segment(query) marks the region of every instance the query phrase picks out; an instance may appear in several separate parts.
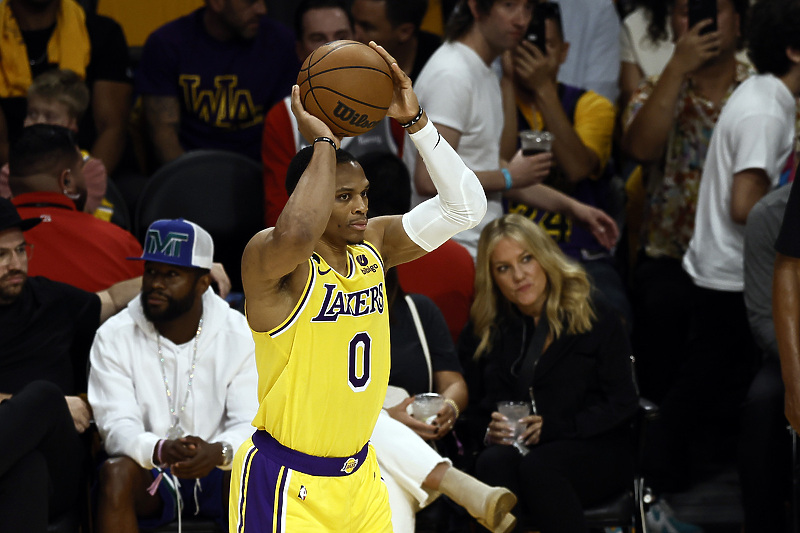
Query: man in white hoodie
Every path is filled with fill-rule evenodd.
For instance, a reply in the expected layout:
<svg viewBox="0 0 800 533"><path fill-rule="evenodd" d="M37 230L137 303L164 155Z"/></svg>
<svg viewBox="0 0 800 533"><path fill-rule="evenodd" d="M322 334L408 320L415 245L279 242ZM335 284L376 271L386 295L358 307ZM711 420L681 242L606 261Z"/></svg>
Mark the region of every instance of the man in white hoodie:
<svg viewBox="0 0 800 533"><path fill-rule="evenodd" d="M99 329L90 354L89 400L109 458L101 467L97 525L98 532L126 532L167 523L182 516L199 515L223 522L233 452L253 432L250 424L257 409L254 345L245 317L233 310L209 288L214 245L209 234L198 225L182 219L156 221L149 227L142 256L145 264L141 295Z"/></svg>

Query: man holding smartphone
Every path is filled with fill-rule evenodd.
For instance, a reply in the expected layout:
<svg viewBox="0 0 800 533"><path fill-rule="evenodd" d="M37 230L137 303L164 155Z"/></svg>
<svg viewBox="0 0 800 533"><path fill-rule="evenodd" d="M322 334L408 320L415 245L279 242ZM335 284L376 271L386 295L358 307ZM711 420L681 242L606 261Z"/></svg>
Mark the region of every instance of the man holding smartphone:
<svg viewBox="0 0 800 533"><path fill-rule="evenodd" d="M552 158L549 152L526 156L519 150L510 150L510 157L501 157L500 144L516 137L516 125L504 128L504 105L513 105L512 81L506 68L499 84L495 61L505 52L514 48L523 38L533 10L534 0L460 0L448 22L447 39L431 57L415 82L414 88L426 112L444 139L454 147L467 166L476 173L487 194L488 210L482 222L474 228L460 233L453 239L465 246L475 259L479 234L484 225L503 214L503 196L511 191L526 189L532 205L571 216L587 226L610 247L615 241L617 227L612 219L600 211L539 183L549 174ZM407 143L402 159L412 171L412 204L417 205L436 193L427 169L411 143Z"/></svg>

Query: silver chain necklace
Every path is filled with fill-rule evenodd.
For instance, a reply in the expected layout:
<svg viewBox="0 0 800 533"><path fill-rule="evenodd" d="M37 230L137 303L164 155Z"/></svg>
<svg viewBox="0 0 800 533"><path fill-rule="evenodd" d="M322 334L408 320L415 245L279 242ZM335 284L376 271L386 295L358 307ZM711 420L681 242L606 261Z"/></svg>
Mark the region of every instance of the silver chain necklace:
<svg viewBox="0 0 800 533"><path fill-rule="evenodd" d="M173 399L172 393L170 389L165 367L165 360L162 352L161 337L157 332L157 337L158 355L169 408L171 416L171 425L166 434L166 438L171 440L178 439L184 436L184 431L180 424L180 416L185 410L192 385L196 367L197 350L199 338L202 330L203 319L201 318L198 324L193 347L193 352L188 383L183 403L179 408L177 404L177 398ZM177 381L177 359L176 357L176 383Z"/></svg>

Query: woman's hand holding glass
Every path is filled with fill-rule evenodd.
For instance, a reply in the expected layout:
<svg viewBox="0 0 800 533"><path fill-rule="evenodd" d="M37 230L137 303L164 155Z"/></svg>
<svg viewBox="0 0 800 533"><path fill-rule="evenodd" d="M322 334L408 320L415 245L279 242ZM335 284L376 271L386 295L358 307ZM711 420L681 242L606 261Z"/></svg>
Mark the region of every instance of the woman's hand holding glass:
<svg viewBox="0 0 800 533"><path fill-rule="evenodd" d="M414 418L408 411L409 406L413 403L415 397L411 396L394 406L385 409L391 417L401 422L418 434L424 441L438 440L445 436L453 427L455 421L453 419L453 412L450 406L446 404L438 412L435 419L429 424Z"/></svg>
<svg viewBox="0 0 800 533"><path fill-rule="evenodd" d="M489 425L486 437L488 443L504 445L513 445L515 441L519 442L526 445L534 445L538 443L540 439L543 420L541 416L535 415L529 415L522 418L516 424L498 411L494 411ZM522 430L517 434L517 424Z"/></svg>

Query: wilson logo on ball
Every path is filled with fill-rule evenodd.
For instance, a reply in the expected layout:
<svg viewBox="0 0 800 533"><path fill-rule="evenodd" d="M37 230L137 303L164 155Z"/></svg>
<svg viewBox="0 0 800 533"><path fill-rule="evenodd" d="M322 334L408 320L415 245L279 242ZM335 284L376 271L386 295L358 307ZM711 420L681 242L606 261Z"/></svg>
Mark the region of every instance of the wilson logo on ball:
<svg viewBox="0 0 800 533"><path fill-rule="evenodd" d="M367 130L372 129L380 121L370 121L368 116L365 114L359 114L355 112L355 110L349 107L339 100L333 112L334 116L356 127L363 128Z"/></svg>

